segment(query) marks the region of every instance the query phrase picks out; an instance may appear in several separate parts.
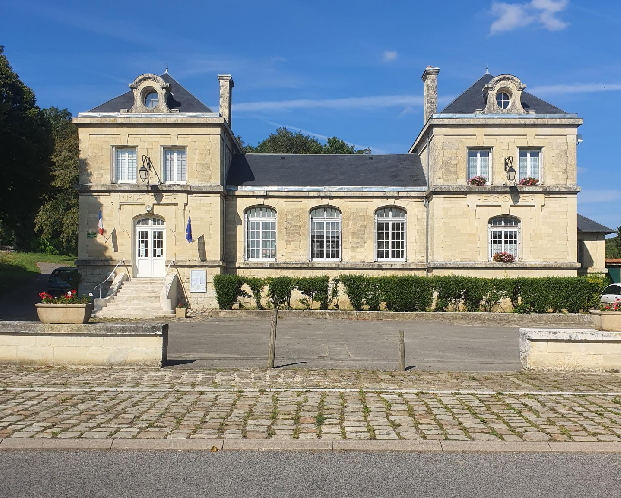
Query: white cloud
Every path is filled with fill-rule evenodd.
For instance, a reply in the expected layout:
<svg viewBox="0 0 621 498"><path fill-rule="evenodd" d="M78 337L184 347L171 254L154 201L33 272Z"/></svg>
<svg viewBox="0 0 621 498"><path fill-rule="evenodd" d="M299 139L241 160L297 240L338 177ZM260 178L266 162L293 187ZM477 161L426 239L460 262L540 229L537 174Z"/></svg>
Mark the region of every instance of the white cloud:
<svg viewBox="0 0 621 498"><path fill-rule="evenodd" d="M322 108L346 110L353 109L364 109L383 108L399 106L423 106L423 97L415 95L398 95L396 96L381 96L353 97L333 99L300 99L277 101L270 101L250 102L233 104L233 110L237 112L268 111L287 111L297 109Z"/></svg>
<svg viewBox="0 0 621 498"><path fill-rule="evenodd" d="M526 89L530 93L543 96L550 95L575 94L611 91L621 91L621 83L582 83L580 84L564 84L544 86L538 86Z"/></svg>
<svg viewBox="0 0 621 498"><path fill-rule="evenodd" d="M578 194L578 202L582 205L587 204L591 204L611 202L615 202L621 200L621 190L611 189L604 189L602 190L587 190L583 191Z"/></svg>
<svg viewBox="0 0 621 498"><path fill-rule="evenodd" d="M501 2L493 2L491 8L490 14L497 19L491 24L491 35L505 31L510 31L533 24L537 25L551 31L556 31L561 30L567 27L568 23L561 20L556 16L566 8L568 4L568 0L533 0L528 3L516 3L512 4Z"/></svg>
<svg viewBox="0 0 621 498"><path fill-rule="evenodd" d="M384 50L383 57L384 62L388 62L396 60L398 55L396 51L387 51L389 50L385 51Z"/></svg>

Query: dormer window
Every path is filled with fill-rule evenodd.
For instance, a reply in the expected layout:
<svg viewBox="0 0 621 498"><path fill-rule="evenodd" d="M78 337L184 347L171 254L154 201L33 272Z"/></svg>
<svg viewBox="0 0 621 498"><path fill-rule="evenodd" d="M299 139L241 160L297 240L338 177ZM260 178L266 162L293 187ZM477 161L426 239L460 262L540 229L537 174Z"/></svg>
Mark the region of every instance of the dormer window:
<svg viewBox="0 0 621 498"><path fill-rule="evenodd" d="M152 91L146 94L144 101L144 104L147 109L153 109L157 107L159 101L158 94L159 93L155 92Z"/></svg>
<svg viewBox="0 0 621 498"><path fill-rule="evenodd" d="M500 109L506 109L509 107L510 103L510 96L505 92L498 92L496 96L496 100L497 104Z"/></svg>

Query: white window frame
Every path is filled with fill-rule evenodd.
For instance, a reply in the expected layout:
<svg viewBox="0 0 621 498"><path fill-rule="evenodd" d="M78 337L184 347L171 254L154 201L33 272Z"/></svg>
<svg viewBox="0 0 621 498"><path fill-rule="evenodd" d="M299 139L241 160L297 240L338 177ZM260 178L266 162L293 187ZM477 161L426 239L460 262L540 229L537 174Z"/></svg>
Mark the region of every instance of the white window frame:
<svg viewBox="0 0 621 498"><path fill-rule="evenodd" d="M543 148L539 147L519 147L517 155L517 183L524 178L530 177L537 178L539 184L543 183ZM520 152L528 152L527 161L527 173L525 177L520 176ZM539 171L537 176L535 177L532 175L531 152L538 152L538 167Z"/></svg>
<svg viewBox="0 0 621 498"><path fill-rule="evenodd" d="M521 222L517 217L511 216L494 216L488 220L488 255L489 261L493 261L493 257L496 252L507 252L505 245L505 232L514 232L516 235L516 253L514 255L516 261L520 260L521 248ZM501 240L501 251L492 252L492 232L496 231L501 231L503 232ZM492 225L492 219L509 219L513 220L518 224L514 225Z"/></svg>
<svg viewBox="0 0 621 498"><path fill-rule="evenodd" d="M469 166L470 156L471 152L477 152L477 172L475 176L481 176L481 160L480 152L484 151L488 152L488 171L487 184L492 184L492 148L478 147L467 148L467 154L466 171L467 183L472 178L469 173Z"/></svg>
<svg viewBox="0 0 621 498"><path fill-rule="evenodd" d="M309 211L309 261L342 261L342 213L340 209L332 206L318 206ZM313 257L313 249L312 245L313 239L313 222L319 222L323 223L324 249L323 248L324 257L326 254L326 222L338 222L338 256L336 257L321 258ZM331 209L337 211L339 215L338 217L331 217L325 216L313 217L313 213L320 209Z"/></svg>
<svg viewBox="0 0 621 498"><path fill-rule="evenodd" d="M113 183L126 184L133 184L137 183L137 147L133 146L114 146L112 149L112 173ZM131 180L130 175L131 168L130 170L129 164L127 169L128 177L121 179L119 176L119 172L117 158L117 153L121 151L128 151L133 150L135 154L135 161L133 174L134 178Z"/></svg>
<svg viewBox="0 0 621 498"><path fill-rule="evenodd" d="M246 209L244 213L244 260L249 261L276 261L277 239L277 214L275 209L269 206L253 206ZM263 221L273 221L274 223L274 257L267 258L262 256L262 248L263 240L272 240L270 239L264 238L264 232L262 224ZM257 222L262 223L259 232L259 245L259 257L250 257L250 237L249 235L251 222ZM274 216L257 216L252 212L258 209L272 212Z"/></svg>
<svg viewBox="0 0 621 498"><path fill-rule="evenodd" d="M187 156L187 147L183 146L163 146L161 154L161 172L164 178L164 184L187 184L187 171L188 167ZM186 172L185 179L181 180L176 180L178 171L177 151L184 151L185 155L186 163ZM171 180L167 178L166 169L166 154L170 151L175 151L174 160L174 167L173 165L175 180Z"/></svg>
<svg viewBox="0 0 621 498"><path fill-rule="evenodd" d="M386 261L405 262L407 257L407 214L406 210L397 206L384 206L376 210L374 217L375 221L374 228L375 237L374 252L375 261ZM389 227L388 228L388 251L389 255L393 252L392 247L394 231L392 226L403 223L403 258L397 258L390 257L386 258L379 258L378 239L378 224L381 223L388 223ZM379 217L378 213L385 209L389 209L389 217ZM393 210L403 213L403 216L397 216L393 217Z"/></svg>

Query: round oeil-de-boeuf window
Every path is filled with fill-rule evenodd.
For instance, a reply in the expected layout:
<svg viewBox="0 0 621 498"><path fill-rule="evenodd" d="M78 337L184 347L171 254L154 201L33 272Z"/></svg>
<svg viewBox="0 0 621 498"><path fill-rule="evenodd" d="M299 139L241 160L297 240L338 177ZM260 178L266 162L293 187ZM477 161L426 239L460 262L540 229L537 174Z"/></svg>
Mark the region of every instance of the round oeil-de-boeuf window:
<svg viewBox="0 0 621 498"><path fill-rule="evenodd" d="M503 92L498 92L496 96L496 100L498 107L502 109L506 109L509 107L510 103L510 97L507 93Z"/></svg>

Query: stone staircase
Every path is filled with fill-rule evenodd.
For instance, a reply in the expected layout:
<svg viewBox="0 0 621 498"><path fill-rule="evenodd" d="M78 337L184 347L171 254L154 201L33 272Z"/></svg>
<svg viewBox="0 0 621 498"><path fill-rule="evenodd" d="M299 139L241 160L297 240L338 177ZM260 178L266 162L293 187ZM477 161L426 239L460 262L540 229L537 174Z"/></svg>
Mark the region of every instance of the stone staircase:
<svg viewBox="0 0 621 498"><path fill-rule="evenodd" d="M115 295L109 299L107 306L93 313L93 317L98 318L155 318L174 315L174 310L167 311L162 309L160 302L160 296L163 286L163 278L132 278L134 279L124 281Z"/></svg>

